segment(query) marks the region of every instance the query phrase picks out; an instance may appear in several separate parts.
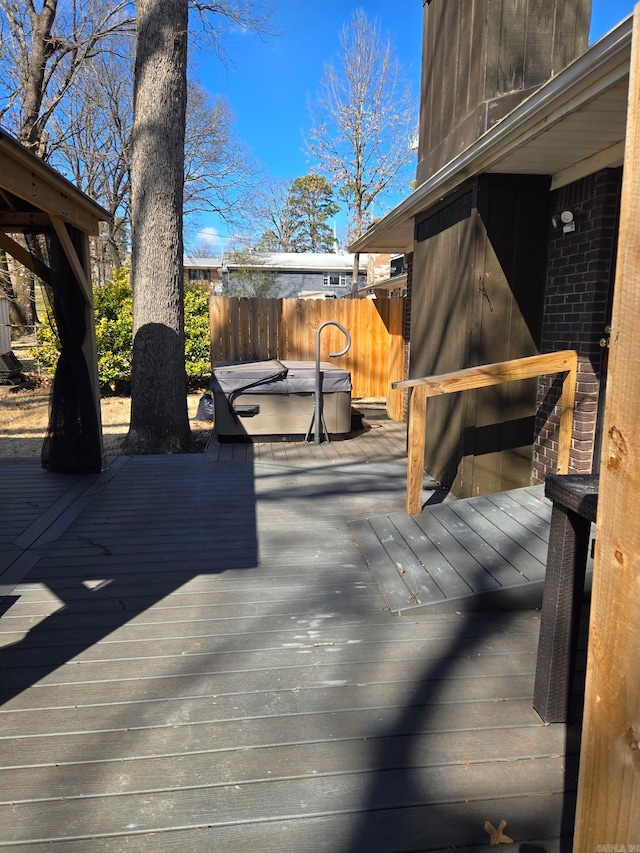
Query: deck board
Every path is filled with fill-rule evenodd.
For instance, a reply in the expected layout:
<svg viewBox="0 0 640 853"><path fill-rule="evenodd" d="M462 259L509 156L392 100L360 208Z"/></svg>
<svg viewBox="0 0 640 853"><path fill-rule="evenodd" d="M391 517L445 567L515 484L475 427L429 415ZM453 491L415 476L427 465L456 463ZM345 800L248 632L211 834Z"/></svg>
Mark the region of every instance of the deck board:
<svg viewBox="0 0 640 853"><path fill-rule="evenodd" d="M119 794L112 810L93 810L85 797L68 803L76 808L60 809L56 801L45 799L37 802L15 803L11 808L12 820L3 820L5 839L11 842L23 841L19 828L23 823L39 827L43 838L83 836L89 841L92 834L103 835L113 830L115 811L121 828L129 826L140 832L159 831L186 825L195 827L209 825L213 820L223 826L259 813L263 822L284 817L290 820L307 818L309 803L324 801L324 810L336 813L357 812L361 807L362 775L352 772L298 776L290 779L269 778L267 793L264 779L253 782L222 781L218 786L204 783L158 790L150 778L143 793ZM422 786L410 785L405 770L378 770L379 784L368 796L369 810L424 807L424 791L428 790L431 810L464 797L466 789L486 785L487 766L471 763L463 766L453 765L445 775L439 769L421 768ZM515 787L522 789L525 796L536 797L559 785L564 774L559 759L538 758L538 774L530 774L527 761L492 765L491 785L494 798L509 796ZM91 832L87 834L87 820L90 816Z"/></svg>
<svg viewBox="0 0 640 853"><path fill-rule="evenodd" d="M486 803L466 802L462 804L446 804L430 808L389 809L384 812L362 809L357 813L343 813L294 819L287 818L262 822L257 818L248 817L240 823L213 826L206 824L198 827L196 832L188 830L148 833L131 830L109 838L90 838L92 853L112 853L114 845L130 843L135 850L151 850L155 853L175 853L175 849L192 853L200 853L204 850L222 849L227 853L252 853L257 850L285 853L337 853L360 853L364 850L380 853L398 853L399 837L406 849L424 850L425 826L433 827L429 833L431 850L461 849L466 853L486 853L488 835L480 829L486 819ZM518 837L532 840L522 848L542 853L562 853L566 846L561 848L559 840L540 834L545 832L552 833L557 826L562 826L566 836L570 834L571 817L563 816L563 798L559 794L536 797L511 797L495 801L494 807L510 815L508 830ZM56 853L83 853L87 848L87 840L49 842L36 849L52 850ZM478 840L476 844L468 844L470 836Z"/></svg>
<svg viewBox="0 0 640 853"><path fill-rule="evenodd" d="M484 849L488 841L483 821L509 819L508 831L518 842L559 853L559 837L570 834L577 735L572 726L544 726L531 706L540 614L533 611L435 613L412 611L394 617L353 533L360 526L394 543L387 560L401 581L395 563L427 539L422 527L403 512L406 482L404 441L397 430L397 459L376 452L371 433L362 449L343 441L339 453L324 445L287 452L274 445L252 445L243 455L212 448L203 456L125 458L100 487L83 491L43 529L36 514L10 530L4 553L31 524L31 538L20 551L26 574L6 579L11 595L0 621L0 849L94 853L134 850L144 853L209 850L356 853L396 853L400 850ZM438 520L450 553L466 549L484 575L496 551L464 537L454 516L448 529ZM31 468L30 489L43 514L57 499L46 475ZM505 507L521 527L522 507L537 499L530 493ZM19 482L21 463L10 460L0 466ZM417 579L420 565L414 557L402 576ZM420 594L434 590L427 579Z"/></svg>
<svg viewBox="0 0 640 853"><path fill-rule="evenodd" d="M440 612L473 609L531 608L540 604L545 570L551 507L544 498L542 487L527 487L508 492L427 506L420 515L409 517L403 512L388 513L380 518L373 518L351 523L351 529L392 611L398 613L423 611Z"/></svg>

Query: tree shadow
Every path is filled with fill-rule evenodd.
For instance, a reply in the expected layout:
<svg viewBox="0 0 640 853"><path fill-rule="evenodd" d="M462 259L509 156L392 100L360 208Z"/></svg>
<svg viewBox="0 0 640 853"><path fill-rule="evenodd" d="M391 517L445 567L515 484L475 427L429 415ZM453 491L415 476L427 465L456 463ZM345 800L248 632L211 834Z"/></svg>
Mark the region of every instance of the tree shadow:
<svg viewBox="0 0 640 853"><path fill-rule="evenodd" d="M491 637L510 634L515 613L460 613L460 624L447 649L425 665L422 675L392 721L381 728L372 740L372 774L363 798L360 815L350 836L339 849L341 853L460 849L476 850L491 846L486 820L497 829L502 819L509 821L503 832L513 838L520 853L545 853L558 850L568 853L572 850L583 694L574 695L571 720L564 733L563 789L543 790L536 786L534 756L518 752L517 734L511 733L523 722L509 721L508 696L499 696L487 704L485 718L474 713L462 724L455 702L466 702L463 695L457 700L445 695L461 662L481 658ZM451 739L450 754L431 756L429 747L434 734ZM461 759L460 742L471 733L477 749L476 759ZM496 755L487 756L484 740L499 744ZM529 794L523 794L523 780L529 772L533 778ZM546 728L534 712L526 726ZM518 767L511 783L507 767Z"/></svg>
<svg viewBox="0 0 640 853"><path fill-rule="evenodd" d="M130 457L102 490L99 485L89 504L58 538L44 546L30 549L41 557L21 583L44 585L62 605L14 642L0 649L1 690L0 702L7 702L200 575L217 574L230 570L256 568L258 561L254 472L253 463L209 463L202 454L161 457ZM43 479L52 476L43 470Z"/></svg>

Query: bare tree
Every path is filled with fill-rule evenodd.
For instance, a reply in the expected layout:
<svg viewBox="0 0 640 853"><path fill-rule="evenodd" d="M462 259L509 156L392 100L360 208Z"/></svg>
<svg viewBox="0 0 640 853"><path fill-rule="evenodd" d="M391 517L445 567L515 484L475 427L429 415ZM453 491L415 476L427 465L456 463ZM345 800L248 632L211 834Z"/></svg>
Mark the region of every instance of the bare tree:
<svg viewBox="0 0 640 853"><path fill-rule="evenodd" d="M350 241L364 233L371 220L375 203L385 195L409 185L408 165L415 156L411 143L416 133L418 117L418 103L404 77L400 64L394 57L390 39L382 35L377 21L369 21L364 11L359 9L354 12L349 24L344 26L339 39L340 50L336 60L326 64L317 103L311 107L311 129L307 145L319 171L327 176L348 205L349 231L348 237ZM354 279L357 261L354 265Z"/></svg>
<svg viewBox="0 0 640 853"><path fill-rule="evenodd" d="M111 271L124 263L128 249L130 221L131 157L131 137L133 117L133 52L125 42L120 51L108 58L100 56L87 63L78 73L72 97L67 98L67 109L53 115L49 125L58 142L54 162L63 172L69 175L76 185L108 210L112 218L104 227L100 240L94 241L98 262L99 279L103 280Z"/></svg>
<svg viewBox="0 0 640 853"><path fill-rule="evenodd" d="M128 246L132 108L134 1L119 0L0 0L0 121L30 149L72 178L78 187L100 202L114 217L97 246L98 269L119 265ZM189 145L187 152L187 211L206 208L225 213L229 219L241 213L236 197L246 195L254 170L245 151L232 134L230 110L222 98L211 103L195 85L189 93ZM206 40L220 56L226 56L229 27L249 27L262 32L268 16L261 4L236 0L208 3L192 1L193 30L197 37ZM8 283L6 289L16 307L15 317L29 317L34 305L18 305L25 291Z"/></svg>
<svg viewBox="0 0 640 853"><path fill-rule="evenodd" d="M35 0L0 0L0 12L2 23L2 46L0 50L0 66L12 88L3 93L0 109L0 120L14 132L20 142L44 159L48 159L56 141L47 137L47 125L53 114L60 106L72 87L79 71L86 62L108 48L109 38L133 29L133 4L128 0L42 0L39 12Z"/></svg>
<svg viewBox="0 0 640 853"><path fill-rule="evenodd" d="M134 344L133 349L131 422L125 445L129 453L183 452L190 449L191 439L186 403L186 377L184 352L183 211L185 136L187 88L187 44L188 0L138 0L137 8L131 208L132 218L132 267ZM199 13L211 12L223 16L244 10L245 3L227 3L197 4Z"/></svg>
<svg viewBox="0 0 640 853"><path fill-rule="evenodd" d="M291 183L283 179L267 178L261 182L254 194L247 199L250 208L248 218L260 235L258 239L254 241L257 249L269 252L294 252L293 239L295 228L293 211L290 204L290 193Z"/></svg>
<svg viewBox="0 0 640 853"><path fill-rule="evenodd" d="M219 59L226 63L232 61L230 45L234 41L228 37L235 30L250 31L262 35L272 35L269 25L272 14L269 3L255 0L189 0L189 5L192 12L190 33L194 41L203 41L208 47L212 47Z"/></svg>
<svg viewBox="0 0 640 853"><path fill-rule="evenodd" d="M55 160L77 185L105 207L113 216L96 248L101 262L110 270L122 264L129 249L131 169L131 148L133 113L133 51L128 57L125 44L122 51L108 62L99 59L90 63L79 73L74 93L64 113L53 117L51 125L60 141ZM188 83L185 155L184 216L203 210L213 210L232 223L242 214L241 199L252 195L249 190L254 184L255 169L247 151L233 134L233 118L225 100L220 97L213 99L196 83Z"/></svg>
<svg viewBox="0 0 640 853"><path fill-rule="evenodd" d="M189 81L188 88L185 147L185 173L184 204L186 216L203 211L214 212L230 224L235 224L244 219L247 213L246 199L254 194L257 182L258 170L246 147L236 136L233 129L234 117L226 99L220 96L212 98L201 86Z"/></svg>
<svg viewBox="0 0 640 853"><path fill-rule="evenodd" d="M186 247L188 257L193 259L216 258L218 254L215 246L210 242L205 239L198 239Z"/></svg>
<svg viewBox="0 0 640 853"><path fill-rule="evenodd" d="M191 437L187 413L186 375L184 362L183 257L182 226L183 215L184 147L187 87L187 38L188 0L138 0L135 72L132 174L132 234L133 346L131 423L125 444L128 453L186 452L190 449Z"/></svg>
<svg viewBox="0 0 640 853"><path fill-rule="evenodd" d="M29 149L45 160L50 160L65 136L48 130L55 112L69 109L69 95L81 70L111 48L111 41L115 35L132 31L132 2L105 0L30 0L0 0L0 95L0 121ZM10 299L12 318L16 325L29 326L36 320L33 281L30 277L28 287L21 286L20 276L12 272L11 279L4 287Z"/></svg>

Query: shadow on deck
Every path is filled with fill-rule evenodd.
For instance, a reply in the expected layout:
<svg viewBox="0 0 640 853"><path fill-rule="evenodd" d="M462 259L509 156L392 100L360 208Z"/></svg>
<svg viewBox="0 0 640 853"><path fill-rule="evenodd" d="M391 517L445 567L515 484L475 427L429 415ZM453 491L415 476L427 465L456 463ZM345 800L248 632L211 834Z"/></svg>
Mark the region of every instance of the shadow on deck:
<svg viewBox="0 0 640 853"><path fill-rule="evenodd" d="M38 469L37 462L1 461L0 498L13 511L1 521L6 600L0 624L0 827L0 848L61 853L169 853L198 850L357 853L488 849L487 820L497 827L503 818L519 853L555 853L570 848L579 732L575 726L545 726L531 707L540 615L533 611L406 614L393 619L352 535L353 525L402 515L406 484L401 431L391 456L342 442L318 448L253 447L251 459L224 459L222 448L203 455L117 459L105 474L86 480L60 479Z"/></svg>

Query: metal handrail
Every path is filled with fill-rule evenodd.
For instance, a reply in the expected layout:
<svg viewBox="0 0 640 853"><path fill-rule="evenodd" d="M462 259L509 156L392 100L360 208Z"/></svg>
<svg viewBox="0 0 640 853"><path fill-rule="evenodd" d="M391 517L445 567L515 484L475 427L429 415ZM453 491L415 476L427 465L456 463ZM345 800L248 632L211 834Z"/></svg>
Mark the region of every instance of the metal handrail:
<svg viewBox="0 0 640 853"><path fill-rule="evenodd" d="M306 441L310 434L312 424L314 424L314 444L321 444L321 431L323 430L328 441L329 435L325 425L322 410L322 381L323 377L320 367L320 336L324 328L330 325L336 326L345 336L347 340L346 346L339 352L327 354L329 358L336 358L345 355L350 349L352 342L350 333L337 321L329 320L322 323L316 330L315 355L315 392L314 407L311 420L305 438Z"/></svg>

